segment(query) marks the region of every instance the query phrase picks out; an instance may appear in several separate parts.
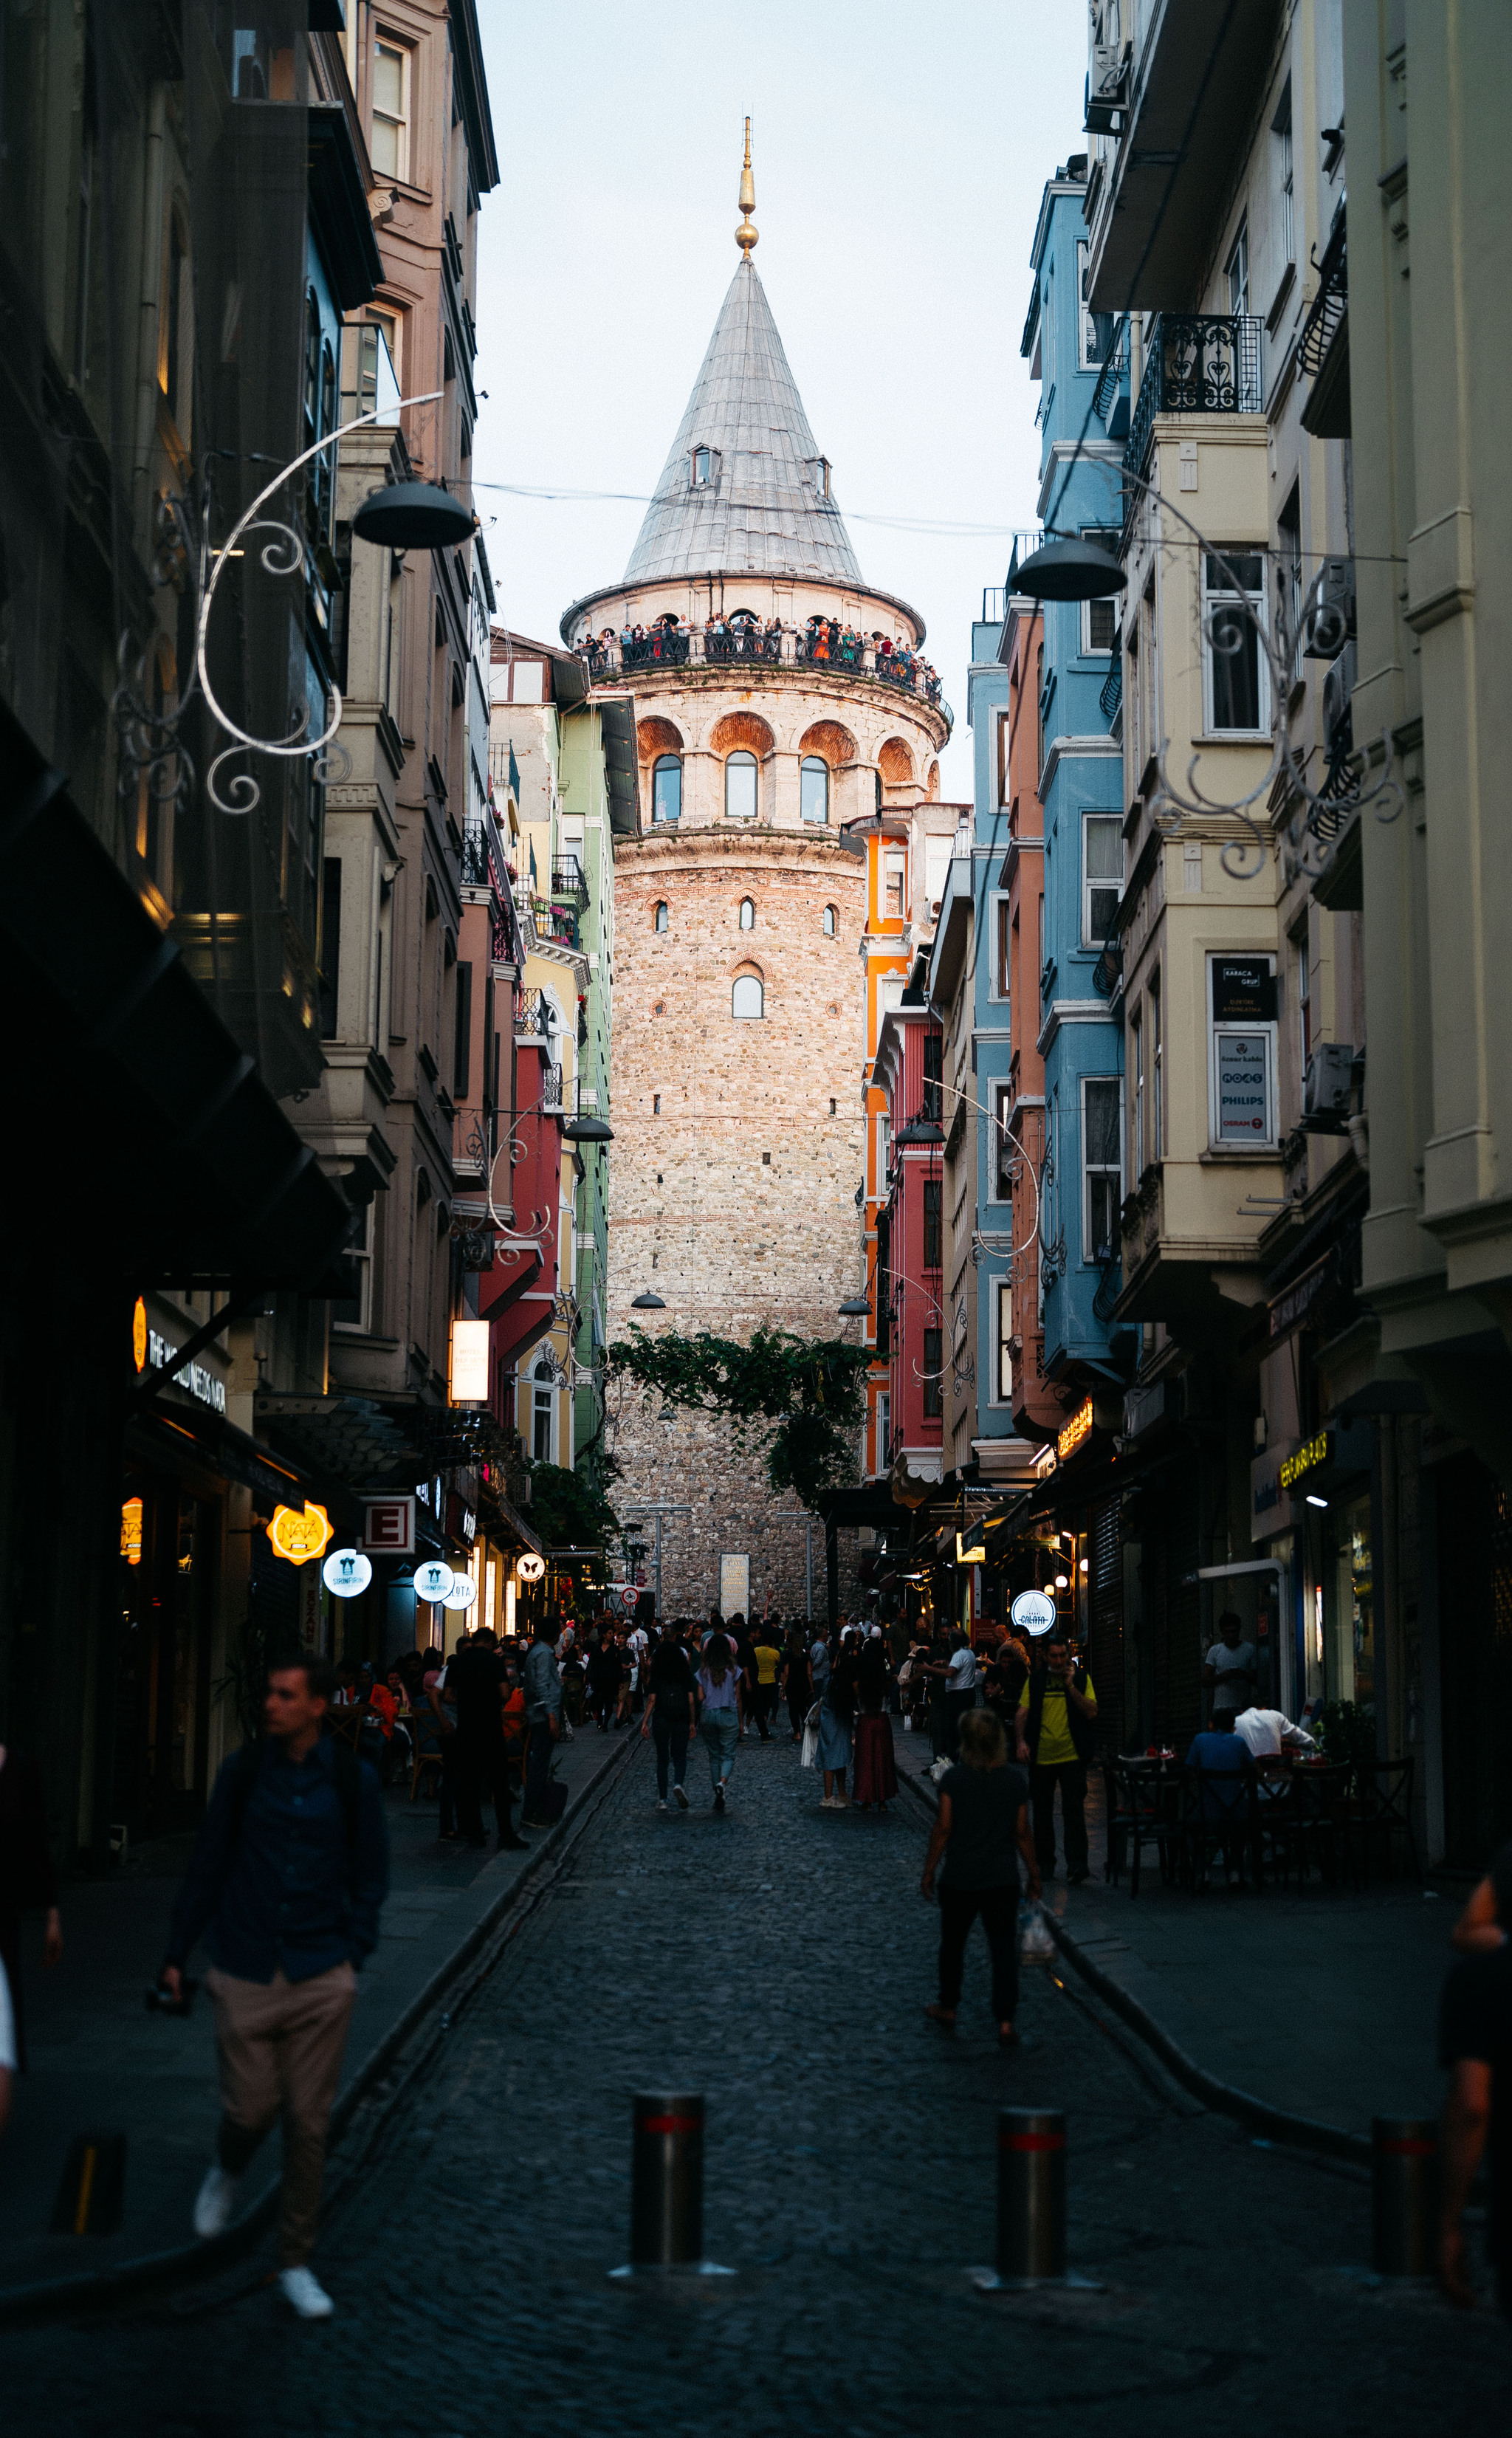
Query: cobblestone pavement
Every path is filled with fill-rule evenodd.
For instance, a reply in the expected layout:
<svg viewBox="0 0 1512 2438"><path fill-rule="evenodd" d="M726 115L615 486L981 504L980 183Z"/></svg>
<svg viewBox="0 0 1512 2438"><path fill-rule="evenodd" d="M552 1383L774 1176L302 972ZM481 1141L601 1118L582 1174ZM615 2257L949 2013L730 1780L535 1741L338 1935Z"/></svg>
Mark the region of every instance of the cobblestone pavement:
<svg viewBox="0 0 1512 2438"><path fill-rule="evenodd" d="M1044 1966L1027 1975L1019 2052L999 2055L989 2016L985 1952L975 1933L959 2030L951 2040L926 2022L936 1921L916 1894L924 1824L902 1799L886 1818L819 1811L818 1782L777 1742L739 1748L730 1813L712 1814L700 1758L689 1762L694 1811L659 1813L649 1749L619 1778L553 1890L448 2034L447 2047L324 2231L321 2261L340 2315L318 2330L289 2322L257 2263L222 2288L123 2318L0 2335L0 2386L10 2425L115 2438L233 2438L379 2430L405 2438L883 2438L990 2431L1267 2434L1301 2415L1341 2437L1501 2427L1512 2340L1492 2312L1461 2318L1416 2289L1386 2295L1365 2279L1369 2193L1361 2175L1252 2143L1238 2127L1199 2112L1126 2037ZM605 2274L627 2251L629 2098L635 2087L702 2088L709 2103L706 2243L731 2279L612 2284ZM1069 2118L1072 2267L1102 2290L981 2296L964 2272L992 2256L995 2109L1008 2102L1064 2106Z"/></svg>

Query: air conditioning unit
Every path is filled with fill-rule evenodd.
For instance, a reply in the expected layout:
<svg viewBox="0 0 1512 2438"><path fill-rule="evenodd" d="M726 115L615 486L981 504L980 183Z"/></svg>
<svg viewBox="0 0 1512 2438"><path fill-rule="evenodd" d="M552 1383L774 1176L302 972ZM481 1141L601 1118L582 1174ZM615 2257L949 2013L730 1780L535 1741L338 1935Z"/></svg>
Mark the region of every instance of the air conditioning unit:
<svg viewBox="0 0 1512 2438"><path fill-rule="evenodd" d="M1319 590L1306 619L1303 642L1304 656L1335 661L1346 643L1356 635L1355 563L1349 558L1330 558L1325 562Z"/></svg>
<svg viewBox="0 0 1512 2438"><path fill-rule="evenodd" d="M1113 133L1117 132L1117 115L1127 104L1131 44L1094 45L1091 69L1087 80L1084 132Z"/></svg>
<svg viewBox="0 0 1512 2438"><path fill-rule="evenodd" d="M1332 1042L1318 1045L1308 1059L1304 1082L1304 1121L1324 1121L1321 1130L1341 1130L1350 1112L1355 1051L1352 1044Z"/></svg>
<svg viewBox="0 0 1512 2438"><path fill-rule="evenodd" d="M1341 750L1347 751L1352 748L1352 692L1356 680L1358 657L1356 645L1351 641L1345 644L1327 670L1324 687L1324 719L1326 751L1330 758Z"/></svg>

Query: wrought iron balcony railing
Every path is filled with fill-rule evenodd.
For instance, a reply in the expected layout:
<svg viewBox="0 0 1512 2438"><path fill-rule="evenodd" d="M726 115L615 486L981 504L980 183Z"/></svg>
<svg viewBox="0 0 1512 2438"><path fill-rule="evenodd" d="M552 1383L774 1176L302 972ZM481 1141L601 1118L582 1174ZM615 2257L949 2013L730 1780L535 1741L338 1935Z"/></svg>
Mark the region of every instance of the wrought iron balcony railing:
<svg viewBox="0 0 1512 2438"><path fill-rule="evenodd" d="M586 907L589 901L589 891L581 864L575 857L567 857L553 866L552 894L554 902L567 906Z"/></svg>
<svg viewBox="0 0 1512 2438"><path fill-rule="evenodd" d="M1156 415L1177 414L1235 415L1262 413L1261 361L1262 321L1257 316L1161 314L1155 318L1148 338L1143 374L1124 454L1125 470L1141 478L1146 471Z"/></svg>
<svg viewBox="0 0 1512 2438"><path fill-rule="evenodd" d="M1296 344L1296 362L1299 372L1315 379L1347 311L1346 219L1342 211L1317 264L1319 287Z"/></svg>

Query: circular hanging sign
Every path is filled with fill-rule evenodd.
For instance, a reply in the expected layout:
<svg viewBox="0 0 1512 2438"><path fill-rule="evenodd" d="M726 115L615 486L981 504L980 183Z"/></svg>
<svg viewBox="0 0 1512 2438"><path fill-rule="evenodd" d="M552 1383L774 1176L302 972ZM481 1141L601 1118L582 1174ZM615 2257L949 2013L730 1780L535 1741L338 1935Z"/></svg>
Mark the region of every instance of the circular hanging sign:
<svg viewBox="0 0 1512 2438"><path fill-rule="evenodd" d="M454 1575L450 1590L444 1597L442 1604L449 1611L462 1611L469 1607L477 1598L477 1586L470 1573L463 1572Z"/></svg>
<svg viewBox="0 0 1512 2438"><path fill-rule="evenodd" d="M273 1546L288 1562L297 1565L321 1557L334 1535L326 1510L317 1504L308 1503L301 1511L279 1504L266 1528Z"/></svg>
<svg viewBox="0 0 1512 2438"><path fill-rule="evenodd" d="M455 1581L452 1569L443 1560L433 1559L416 1565L413 1576L413 1588L416 1599L432 1603L445 1603Z"/></svg>
<svg viewBox="0 0 1512 2438"><path fill-rule="evenodd" d="M367 1556L353 1547L333 1550L325 1559L322 1571L325 1584L333 1595L340 1598L355 1598L364 1591L372 1581L373 1567Z"/></svg>
<svg viewBox="0 0 1512 2438"><path fill-rule="evenodd" d="M516 1572L519 1580L531 1584L542 1579L546 1571L544 1558L533 1551L525 1551L517 1562Z"/></svg>
<svg viewBox="0 0 1512 2438"><path fill-rule="evenodd" d="M1011 1615L1013 1623L1028 1634L1037 1636L1049 1632L1057 1622L1057 1608L1053 1598L1042 1590L1029 1589L1018 1594L1011 1602Z"/></svg>

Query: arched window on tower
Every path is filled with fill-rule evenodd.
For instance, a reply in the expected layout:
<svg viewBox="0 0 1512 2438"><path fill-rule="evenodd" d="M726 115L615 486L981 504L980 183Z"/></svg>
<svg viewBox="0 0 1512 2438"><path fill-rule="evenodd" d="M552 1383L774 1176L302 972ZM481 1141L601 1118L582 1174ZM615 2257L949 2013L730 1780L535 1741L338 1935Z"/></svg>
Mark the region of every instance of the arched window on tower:
<svg viewBox="0 0 1512 2438"><path fill-rule="evenodd" d="M754 928L755 917L755 910L753 900L747 896L741 901L739 910L739 928L743 930L750 930Z"/></svg>
<svg viewBox="0 0 1512 2438"><path fill-rule="evenodd" d="M655 762L653 773L653 822L673 822L680 819L682 782L682 762L676 755L662 755Z"/></svg>
<svg viewBox="0 0 1512 2438"><path fill-rule="evenodd" d="M655 908L654 928L658 933L667 932L669 926L669 909L666 901L658 901Z"/></svg>
<svg viewBox="0 0 1512 2438"><path fill-rule="evenodd" d="M826 904L823 910L822 928L824 934L831 937L835 936L837 925L837 909L832 904Z"/></svg>
<svg viewBox="0 0 1512 2438"><path fill-rule="evenodd" d="M759 977L748 973L738 976L733 982L731 1009L732 1018L739 1020L762 1019L765 1015L765 998L763 983Z"/></svg>
<svg viewBox="0 0 1512 2438"><path fill-rule="evenodd" d="M758 807L758 767L755 755L747 751L738 751L729 755L725 767L725 817L733 820L754 820Z"/></svg>
<svg viewBox="0 0 1512 2438"><path fill-rule="evenodd" d="M827 824L829 810L829 769L827 764L818 756L805 756L800 763L800 801L801 818L807 823Z"/></svg>

